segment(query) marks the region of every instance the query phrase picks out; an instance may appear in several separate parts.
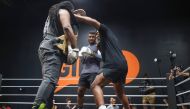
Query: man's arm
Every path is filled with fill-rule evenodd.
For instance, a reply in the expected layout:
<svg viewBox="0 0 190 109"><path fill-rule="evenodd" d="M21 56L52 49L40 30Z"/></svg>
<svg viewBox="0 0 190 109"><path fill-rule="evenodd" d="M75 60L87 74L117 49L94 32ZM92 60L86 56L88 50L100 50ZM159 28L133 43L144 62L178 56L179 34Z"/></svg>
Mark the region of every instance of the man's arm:
<svg viewBox="0 0 190 109"><path fill-rule="evenodd" d="M60 9L59 11L60 19L61 25L62 23L63 30L65 34L65 35L68 39L71 44L72 49L73 48L76 48L77 44L77 41L72 28L70 22L70 13L65 9Z"/></svg>
<svg viewBox="0 0 190 109"><path fill-rule="evenodd" d="M180 75L187 77L190 77L190 72L182 72Z"/></svg>
<svg viewBox="0 0 190 109"><path fill-rule="evenodd" d="M180 75L187 77L190 77L190 71L189 73L190 67L187 68L181 72L179 72L179 76Z"/></svg>
<svg viewBox="0 0 190 109"><path fill-rule="evenodd" d="M100 22L95 19L92 18L87 16L83 16L75 14L74 15L79 22L82 22L90 25L96 28L97 29L99 29L101 24Z"/></svg>

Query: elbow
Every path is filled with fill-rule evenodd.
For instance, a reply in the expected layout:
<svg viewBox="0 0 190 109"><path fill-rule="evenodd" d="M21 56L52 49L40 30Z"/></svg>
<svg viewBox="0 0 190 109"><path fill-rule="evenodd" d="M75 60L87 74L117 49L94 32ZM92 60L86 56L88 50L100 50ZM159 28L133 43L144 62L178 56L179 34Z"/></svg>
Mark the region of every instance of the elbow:
<svg viewBox="0 0 190 109"><path fill-rule="evenodd" d="M93 19L92 25L97 29L101 28L100 27L100 22L95 19Z"/></svg>
<svg viewBox="0 0 190 109"><path fill-rule="evenodd" d="M69 26L63 26L63 30L65 31L69 31Z"/></svg>
<svg viewBox="0 0 190 109"><path fill-rule="evenodd" d="M70 25L66 24L68 25L63 25L63 30L67 32L67 30L68 32L71 27L71 25Z"/></svg>

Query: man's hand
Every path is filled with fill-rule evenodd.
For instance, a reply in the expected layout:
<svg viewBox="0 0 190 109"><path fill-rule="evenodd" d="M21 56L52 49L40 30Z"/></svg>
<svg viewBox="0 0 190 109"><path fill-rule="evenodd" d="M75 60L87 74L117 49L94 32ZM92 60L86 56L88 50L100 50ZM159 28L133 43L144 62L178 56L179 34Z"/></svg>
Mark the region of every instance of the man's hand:
<svg viewBox="0 0 190 109"><path fill-rule="evenodd" d="M85 48L84 51L81 52L83 56L94 56L95 53L91 50L89 48Z"/></svg>
<svg viewBox="0 0 190 109"><path fill-rule="evenodd" d="M169 81L170 80L174 79L173 73L170 73L169 77Z"/></svg>
<svg viewBox="0 0 190 109"><path fill-rule="evenodd" d="M78 58L78 54L79 50L78 48L72 49L71 45L68 45L68 51L67 60L66 64L70 65L75 63L76 62Z"/></svg>
<svg viewBox="0 0 190 109"><path fill-rule="evenodd" d="M73 10L73 14L84 16L86 16L86 12L82 9L78 9L74 11Z"/></svg>

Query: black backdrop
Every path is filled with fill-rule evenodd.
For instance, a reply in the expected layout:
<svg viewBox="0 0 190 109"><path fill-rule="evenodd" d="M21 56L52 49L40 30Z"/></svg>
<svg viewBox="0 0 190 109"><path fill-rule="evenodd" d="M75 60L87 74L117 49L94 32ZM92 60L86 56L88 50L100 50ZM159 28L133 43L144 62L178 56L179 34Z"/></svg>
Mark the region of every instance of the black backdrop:
<svg viewBox="0 0 190 109"><path fill-rule="evenodd" d="M94 17L109 26L117 36L122 48L131 52L136 55L140 63L140 73L138 77L142 77L143 73L148 73L152 77L159 77L158 69L153 60L156 56L162 60L160 68L163 76L165 76L168 71L170 64L168 53L171 50L177 53L176 62L185 68L190 65L190 43L189 45L190 39L189 37L190 33L190 23L189 8L188 4L183 1L175 0L148 0L144 1L140 0L75 0L77 7L85 9L88 15ZM0 73L2 73L4 78L41 78L40 64L38 58L37 52L39 44L42 39L43 26L46 19L49 7L53 4L59 2L59 0L0 0L0 23L1 29L0 50ZM80 47L87 44L87 40L86 39L88 31L93 30L92 28L84 25L80 25L80 30L78 43ZM137 89L127 92L130 94L137 94L139 93ZM10 101L18 98L10 97L3 99L6 101ZM20 90L15 87L14 90L10 90L14 93ZM62 93L69 93L66 88ZM135 81L129 85L139 84ZM105 90L106 93L113 92L109 90ZM4 88L4 92L11 91ZM31 97L29 101L34 100ZM73 98L74 103L77 100ZM6 86L8 83L3 82ZM24 90L30 91L28 88ZM32 92L36 93L36 89ZM38 82L33 84L39 84ZM63 99L62 102L66 102Z"/></svg>

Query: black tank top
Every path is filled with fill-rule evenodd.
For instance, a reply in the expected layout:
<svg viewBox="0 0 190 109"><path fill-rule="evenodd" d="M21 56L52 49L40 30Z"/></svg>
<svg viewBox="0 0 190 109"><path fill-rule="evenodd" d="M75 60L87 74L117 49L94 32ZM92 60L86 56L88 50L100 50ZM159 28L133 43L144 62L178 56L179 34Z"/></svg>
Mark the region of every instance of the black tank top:
<svg viewBox="0 0 190 109"><path fill-rule="evenodd" d="M64 34L63 28L60 21L59 11L60 9L64 9L68 10L68 11L70 14L71 21L71 25L73 29L73 30L75 33L78 32L78 25L76 20L74 16L70 10L68 9L66 8L68 7L63 7L59 8L51 7L49 11L48 17L47 17L44 28L43 33L44 34L43 37L47 36L45 35L47 34L54 35L52 36L58 37Z"/></svg>

